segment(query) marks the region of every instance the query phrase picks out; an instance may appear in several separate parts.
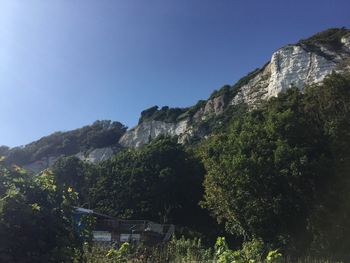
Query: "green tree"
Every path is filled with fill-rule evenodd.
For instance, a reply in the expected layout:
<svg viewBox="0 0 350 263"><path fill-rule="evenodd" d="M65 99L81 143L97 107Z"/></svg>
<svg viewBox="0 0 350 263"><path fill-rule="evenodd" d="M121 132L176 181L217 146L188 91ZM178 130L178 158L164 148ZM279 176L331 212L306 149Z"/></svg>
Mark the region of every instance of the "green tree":
<svg viewBox="0 0 350 263"><path fill-rule="evenodd" d="M202 147L201 152L207 172L204 184L205 192L203 206L209 209L219 221L224 221L230 233L243 237L247 240L262 237L266 242L281 246L287 246L301 252L308 243L310 238L307 234L309 208L315 203L315 188L322 181L328 171L329 155L327 143L321 130L313 124L304 112L304 105L303 96L298 89L290 89L278 98L271 100L259 110L254 111L238 118L233 123L229 133L214 136Z"/></svg>
<svg viewBox="0 0 350 263"><path fill-rule="evenodd" d="M163 137L153 141L139 150L133 150L129 149L117 154L114 158L101 164L98 170L98 180L92 194L94 207L102 212L124 218L129 218L138 219L143 218L153 220L164 223L175 223L187 225L191 222L193 223L199 216L204 214L198 203L202 195L203 168L198 160L191 154L186 151L182 145L178 144L174 138Z"/></svg>
<svg viewBox="0 0 350 263"><path fill-rule="evenodd" d="M96 168L94 165L84 162L73 156L68 157L64 157L57 160L51 169L52 169L57 185L62 189L66 189L71 188L78 193L78 205L86 207L91 208L91 204L89 192L91 187L95 186L96 180Z"/></svg>
<svg viewBox="0 0 350 263"><path fill-rule="evenodd" d="M2 183L6 186L1 190L0 203L0 262L68 262L72 261L75 254L82 246L82 240L74 230L74 225L72 221L72 207L76 198L76 194L70 188L64 191L58 190L52 172L46 171L35 177L31 177L18 167L11 169L1 167L1 173Z"/></svg>
<svg viewBox="0 0 350 263"><path fill-rule="evenodd" d="M346 76L333 73L325 79L322 85L315 85L307 89L306 94L306 99L307 103L306 108L307 113L313 117L315 124L321 128L328 137L332 159L332 169L323 186L317 189L317 201L309 223L309 228L313 235L312 247L313 251L322 256L328 255L330 251L339 257L345 257L350 258L348 250L350 246L350 227L349 223L350 217L350 205L348 201L350 197L350 136L350 76Z"/></svg>

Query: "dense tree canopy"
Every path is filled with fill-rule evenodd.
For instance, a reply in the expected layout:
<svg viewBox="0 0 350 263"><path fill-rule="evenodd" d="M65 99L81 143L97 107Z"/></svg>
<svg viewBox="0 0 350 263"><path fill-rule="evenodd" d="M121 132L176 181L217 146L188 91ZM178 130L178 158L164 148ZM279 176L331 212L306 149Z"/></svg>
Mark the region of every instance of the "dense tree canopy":
<svg viewBox="0 0 350 263"><path fill-rule="evenodd" d="M80 151L86 151L92 148L99 148L109 146L117 146L119 138L123 135L126 130L125 126L118 122L113 122L106 120L94 122L92 125L88 125L78 129L66 132L56 132L37 141L31 143L23 147L16 147L7 151L6 154L8 163L14 163L21 165L39 160L43 157L52 156L69 155L77 153ZM0 153L7 149L2 146L0 149Z"/></svg>
<svg viewBox="0 0 350 263"><path fill-rule="evenodd" d="M90 190L96 183L97 177L98 177L96 172L97 168L95 165L82 161L73 155L69 157L63 157L57 160L51 169L53 172L57 185L63 189L73 188L72 189L79 194L78 195L77 203L79 206L91 208L91 203Z"/></svg>
<svg viewBox="0 0 350 263"><path fill-rule="evenodd" d="M208 211L220 222L225 223L227 232L250 244L266 244L281 248L289 255L312 254L325 257L330 254L349 260L350 234L350 126L350 77L332 74L321 84L308 87L302 92L294 87L262 104L256 109L248 112L245 107L229 107L219 116L212 117L203 122L214 135L193 145L184 146L177 143L177 138L160 137L139 149L124 149L107 161L94 165L85 163L74 157L61 158L51 168L35 176L29 175L18 166L6 167L4 163L9 163L14 155L25 163L31 155L38 158L48 151L58 153L65 147L73 147L70 152L88 147L101 147L115 142L125 129L117 123L99 122L69 134L57 134L37 142L23 149L11 150L6 147L0 147L0 155L6 155L7 159L0 156L0 262L70 262L82 245L83 239L76 230L72 217L73 205L91 208L100 212L126 219L146 219L164 223L172 223L209 234L215 227L209 219ZM175 118L180 112L154 108L144 112L144 117L165 116Z"/></svg>
<svg viewBox="0 0 350 263"><path fill-rule="evenodd" d="M291 89L277 98L269 101L261 108L238 118L233 122L230 132L214 136L202 147L202 154L207 173L205 181L205 199L203 203L219 220L226 222L227 228L231 233L242 236L248 239L259 237L278 246L287 246L291 249L295 249L300 253L311 245L316 251L343 238L342 242L349 240L348 236L339 233L349 231L349 226L345 223L350 213L345 197L349 192L349 153L348 149L349 133L350 80L335 74L325 80L324 85L310 87L304 95L297 89ZM327 240L331 233L325 234L326 228L338 228L332 240ZM340 219L335 218L334 209L341 213ZM345 248L338 253L346 253ZM327 221L330 227L325 227Z"/></svg>
<svg viewBox="0 0 350 263"><path fill-rule="evenodd" d="M82 247L82 239L74 229L74 225L72 221L72 206L75 202L76 198L76 194L71 188L63 189L57 187L53 174L48 170L33 178L20 168L16 167L10 169L1 166L0 177L1 182L0 197L0 262L71 262L76 253Z"/></svg>
<svg viewBox="0 0 350 263"><path fill-rule="evenodd" d="M199 161L186 151L183 146L178 144L175 139L163 137L152 142L139 150L127 150L117 155L112 159L102 164L98 171L98 180L93 192L92 198L95 207L104 212L124 218L145 218L164 223L172 223L174 222L186 224L190 221L192 216L196 216L196 211L200 210L198 203L202 194L202 189L201 184L204 171Z"/></svg>

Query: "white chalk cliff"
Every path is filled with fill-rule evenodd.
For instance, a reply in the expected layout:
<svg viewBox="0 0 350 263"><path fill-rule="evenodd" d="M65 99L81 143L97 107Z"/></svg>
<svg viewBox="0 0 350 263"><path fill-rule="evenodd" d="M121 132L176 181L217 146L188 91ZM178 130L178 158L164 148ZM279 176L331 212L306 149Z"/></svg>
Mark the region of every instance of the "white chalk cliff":
<svg viewBox="0 0 350 263"><path fill-rule="evenodd" d="M155 106L142 112L141 117L137 126L126 131L126 127L117 122L103 121L98 121L91 126L87 126L67 133L57 133L21 148L3 150L3 155L12 157L14 163L23 158L28 161L22 162L23 167L34 172L38 172L50 166L60 157L73 155L84 161L95 163L106 160L116 153L123 147L138 148L160 135L177 136L179 143L186 143L200 140L211 134L214 129L220 129L224 127L228 115L237 113L237 109L243 105L244 110L257 108L259 103L279 94L292 86L302 89L307 85L321 82L327 75L334 71L340 73L350 72L350 30L343 28L341 29L330 29L315 35L310 38L300 41L296 44L284 46L273 53L269 62L261 68L254 71L241 79L233 86L227 85L212 94L208 100L200 101L194 106L187 108L178 108L170 109L166 107L159 109ZM68 152L61 149L72 149Z"/></svg>
<svg viewBox="0 0 350 263"><path fill-rule="evenodd" d="M186 142L195 135L204 137L206 132L200 128L200 124L212 116L217 116L224 112L225 109L231 105L238 105L244 103L251 108L256 107L260 101L275 97L280 93L293 86L297 87L302 90L305 86L320 82L329 74L333 71L341 73L350 72L350 31L343 29L332 29L321 33L316 35L316 39L312 44L306 41L302 41L293 45L288 45L279 49L271 55L271 60L263 67L250 76L248 81L240 86L236 87L237 91L232 98L225 93L213 97L209 99L190 116L182 115L180 121L170 122L158 120L152 120L142 121L135 127L126 132L121 138L119 142L122 146L129 147L140 147L154 138L160 135L165 135L178 136L180 143ZM330 35L333 31L338 35L340 31L343 35L340 39L339 43L324 43L317 40L317 37L321 34L326 34Z"/></svg>
<svg viewBox="0 0 350 263"><path fill-rule="evenodd" d="M233 100L231 104L236 104L244 102L251 105L255 103L257 99L267 99L276 96L293 85L301 89L307 85L320 82L329 74L333 71L340 72L349 71L350 43L350 36L346 36L341 39L343 47L336 52L324 46L319 46L319 52L314 51L301 44L293 45L289 45L282 48L273 53L270 61L260 73L247 84L241 87L240 91Z"/></svg>

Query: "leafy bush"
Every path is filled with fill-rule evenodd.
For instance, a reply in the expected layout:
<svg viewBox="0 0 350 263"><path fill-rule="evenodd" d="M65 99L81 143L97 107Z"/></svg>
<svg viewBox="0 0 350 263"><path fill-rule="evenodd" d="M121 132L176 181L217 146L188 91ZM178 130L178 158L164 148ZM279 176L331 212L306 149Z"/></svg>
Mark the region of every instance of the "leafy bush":
<svg viewBox="0 0 350 263"><path fill-rule="evenodd" d="M189 152L186 151L184 146L177 143L176 138L160 137L154 141L140 149L134 150L129 149L119 153L110 160L100 164L98 167L96 183L91 189L92 205L96 209L104 213L127 219L132 218L145 218L163 223L172 223L184 226L188 226L199 227L208 222L209 215L204 210L199 207L198 203L203 193L201 185L204 172L203 168L198 159Z"/></svg>
<svg viewBox="0 0 350 263"><path fill-rule="evenodd" d="M72 214L73 206L77 197L76 193L70 189L63 189L58 187L51 172L46 171L35 177L31 177L18 167L12 169L8 169L1 166L0 171L0 211L0 262L18 262L22 263L31 262L70 262L81 250L84 237L79 235L75 230L72 218Z"/></svg>
<svg viewBox="0 0 350 263"><path fill-rule="evenodd" d="M203 205L211 211L220 222L225 222L228 231L248 240L258 236L277 247L283 247L289 254L299 255L310 251L317 252L319 256L324 257L335 251L339 258L348 258L349 254L345 247L348 247L350 228L346 222L350 216L348 203L350 184L347 174L350 170L350 153L348 145L350 141L350 78L333 74L324 80L324 83L306 90L305 95L296 89L291 89L266 103L260 109L243 114L233 120L230 131L212 136L200 149L207 172L205 179L205 201Z"/></svg>
<svg viewBox="0 0 350 263"><path fill-rule="evenodd" d="M263 241L262 239L254 239L248 242L244 242L242 246L241 254L244 260L245 260L248 262L252 261L257 262L262 262L265 255L266 246Z"/></svg>
<svg viewBox="0 0 350 263"><path fill-rule="evenodd" d="M124 242L118 250L113 248L110 249L106 255L106 257L113 261L114 262L122 263L126 263L130 254L130 245L128 242Z"/></svg>
<svg viewBox="0 0 350 263"><path fill-rule="evenodd" d="M283 262L283 258L281 253L280 253L278 249L270 251L269 252L266 257L266 262L269 263L281 263Z"/></svg>

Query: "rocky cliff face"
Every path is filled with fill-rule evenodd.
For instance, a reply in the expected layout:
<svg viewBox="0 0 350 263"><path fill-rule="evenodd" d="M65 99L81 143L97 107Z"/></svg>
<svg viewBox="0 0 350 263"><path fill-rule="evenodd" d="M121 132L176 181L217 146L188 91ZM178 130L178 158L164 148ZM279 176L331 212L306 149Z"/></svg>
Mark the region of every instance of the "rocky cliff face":
<svg viewBox="0 0 350 263"><path fill-rule="evenodd" d="M195 106L188 109L184 109L179 116L171 121L163 119L152 120L152 116L146 121L140 120L139 125L128 131L121 137L120 144L126 147L139 147L160 135L165 135L178 136L180 142L186 142L195 137L205 137L210 131L211 127L205 129L202 124L211 119L210 125L218 121L217 117L224 113L229 107L245 104L250 108L254 108L262 101L276 96L292 86L295 86L301 89L308 85L320 82L329 74L333 71L342 73L346 72L350 72L350 31L346 29L331 29L326 31L319 33L306 40L302 40L296 44L284 46L272 54L271 60L260 69L258 69L243 78L231 87L225 87L221 90L213 94L207 101L203 101ZM155 112L160 115L161 110Z"/></svg>
<svg viewBox="0 0 350 263"><path fill-rule="evenodd" d="M117 147L105 147L103 148L90 149L89 151L81 151L74 155L76 157L83 161L95 164L109 159L121 149ZM23 168L35 174L40 172L46 169L54 164L59 158L63 157L70 156L70 154L66 155L65 154L57 155L52 155L48 155L41 158L41 159L30 162L23 165Z"/></svg>
<svg viewBox="0 0 350 263"><path fill-rule="evenodd" d="M151 140L161 135L172 136L177 136L180 143L186 143L191 141L195 136L200 137L204 137L208 133L202 125L206 121L214 116L222 114L229 104L228 94L222 94L222 95L212 98L204 102L200 102L201 106L198 105L188 109L183 113L178 115L176 119L172 122L152 119L152 115L148 120L140 121L137 126L129 130L123 135L118 143L124 147L130 147L137 148L147 143ZM161 110L157 110L154 115L160 115Z"/></svg>
<svg viewBox="0 0 350 263"><path fill-rule="evenodd" d="M308 85L322 81L326 75L330 74L333 70L337 72L349 71L349 65L350 50L349 48L350 36L345 36L340 39L342 44L342 48L335 50L326 46L318 45L317 49L309 47L302 43L294 45L289 45L282 48L273 53L270 61L264 69L254 78L245 85L241 87L240 91L231 103L236 104L243 102L253 106L258 99L267 99L276 96L293 85L301 89Z"/></svg>
<svg viewBox="0 0 350 263"><path fill-rule="evenodd" d="M342 28L343 29L330 29L294 44L283 47L272 54L271 60L262 67L250 73L231 86L227 85L212 94L208 100L200 101L194 106L187 108L174 108L164 107L160 109L156 106L142 112L138 125L127 131L125 126L118 122L98 121L92 125L64 133L56 133L41 139L22 148L9 149L8 147L0 147L0 155L5 155L10 162L19 164L34 172L38 172L50 166L60 157L74 155L82 160L95 163L108 159L123 147L138 148L160 135L177 136L180 143L187 143L203 139L216 129L222 129L232 115L237 113L242 107L252 109L258 106L260 102L276 96L292 86L302 89L307 85L320 82L333 71L341 73L350 72L350 30Z"/></svg>
<svg viewBox="0 0 350 263"><path fill-rule="evenodd" d="M97 121L94 123L75 130L64 132L57 132L33 142L25 146L11 149L7 147L0 147L0 155L5 156L8 163L20 165L30 172L37 173L53 165L60 157L71 156L75 156L84 161L95 163L109 159L114 154L120 150L119 139L125 132L127 128L119 122L103 121Z"/></svg>
<svg viewBox="0 0 350 263"><path fill-rule="evenodd" d="M112 156L120 150L120 148L116 147L106 147L102 148L98 148L91 150L87 152L80 152L75 155L78 158L83 161L84 161L92 163L96 163L110 159Z"/></svg>
<svg viewBox="0 0 350 263"><path fill-rule="evenodd" d="M160 121L152 120L142 122L134 128L125 133L122 137L119 142L122 146L127 147L131 147L136 148L141 146L160 135L177 136L182 136L190 133L189 128L189 124L188 120L184 120L177 122L172 123ZM180 141L185 140L180 138Z"/></svg>

